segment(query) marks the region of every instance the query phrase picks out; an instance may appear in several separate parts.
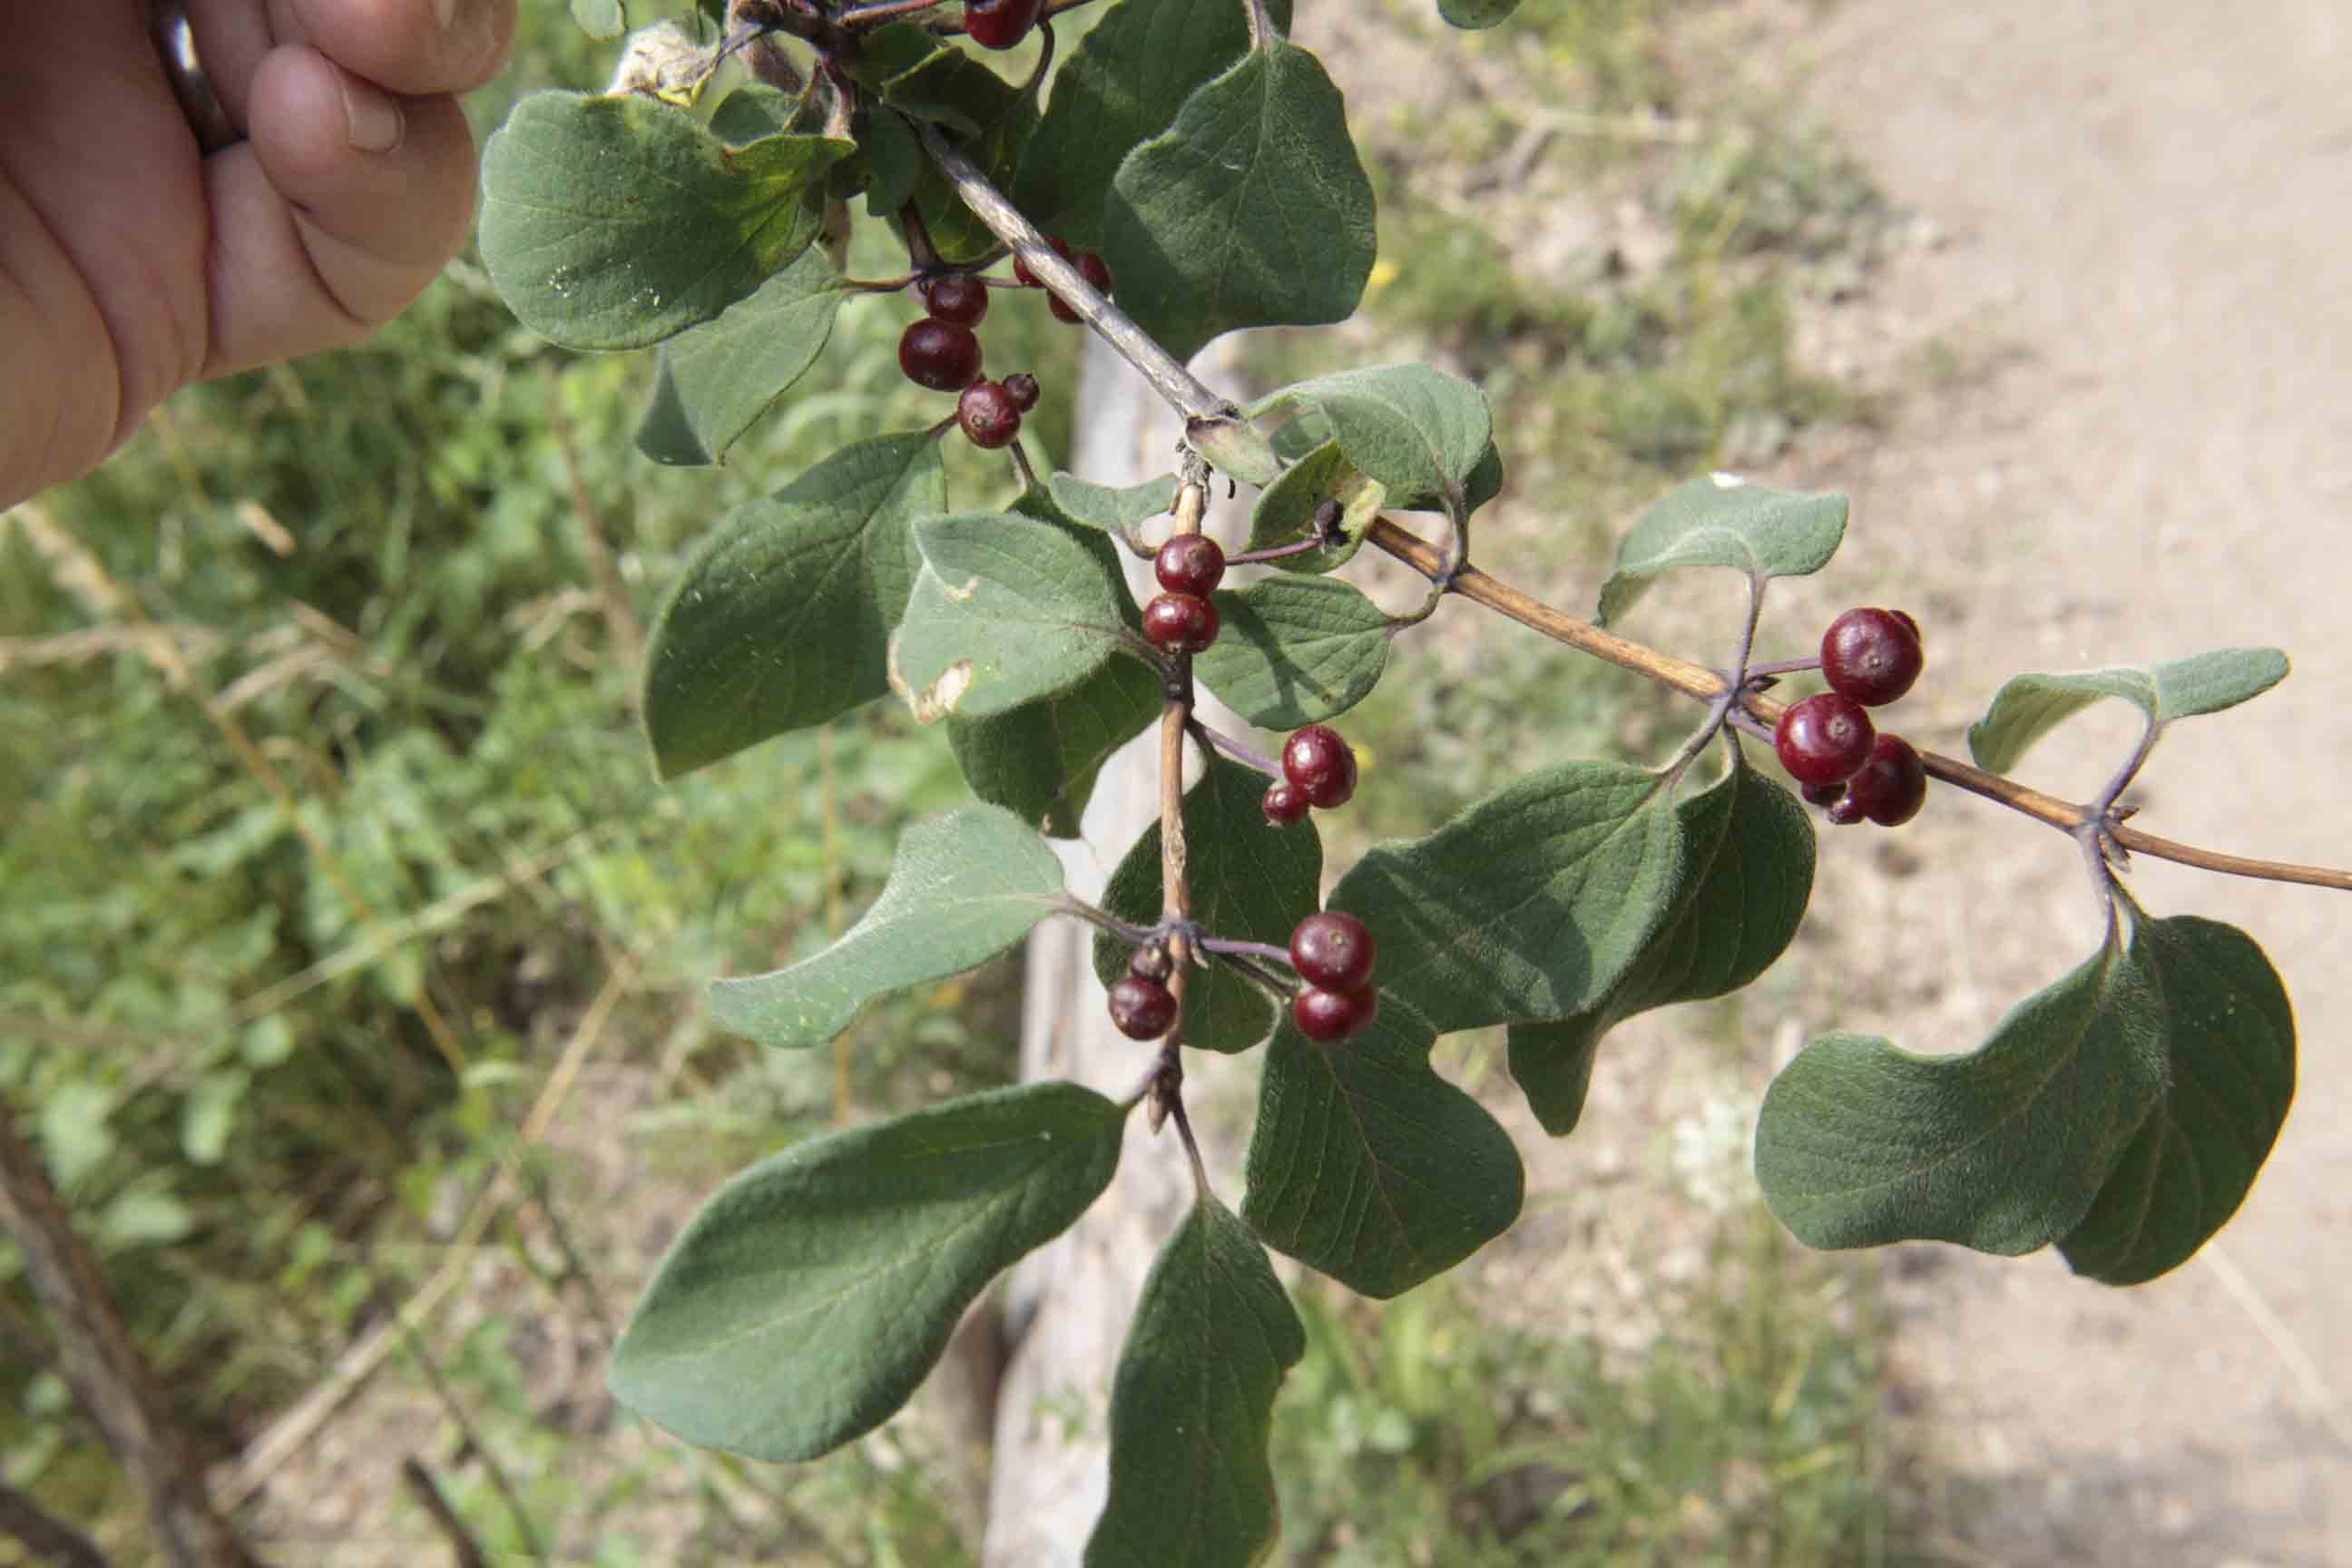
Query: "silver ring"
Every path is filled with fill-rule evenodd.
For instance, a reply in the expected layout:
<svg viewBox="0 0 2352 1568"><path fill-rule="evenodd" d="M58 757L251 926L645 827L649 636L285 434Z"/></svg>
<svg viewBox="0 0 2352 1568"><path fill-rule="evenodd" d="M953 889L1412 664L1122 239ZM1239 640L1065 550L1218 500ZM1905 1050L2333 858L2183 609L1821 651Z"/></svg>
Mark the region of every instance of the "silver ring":
<svg viewBox="0 0 2352 1568"><path fill-rule="evenodd" d="M184 0L150 0L151 32L161 63L202 153L207 156L244 139L213 89L198 55Z"/></svg>

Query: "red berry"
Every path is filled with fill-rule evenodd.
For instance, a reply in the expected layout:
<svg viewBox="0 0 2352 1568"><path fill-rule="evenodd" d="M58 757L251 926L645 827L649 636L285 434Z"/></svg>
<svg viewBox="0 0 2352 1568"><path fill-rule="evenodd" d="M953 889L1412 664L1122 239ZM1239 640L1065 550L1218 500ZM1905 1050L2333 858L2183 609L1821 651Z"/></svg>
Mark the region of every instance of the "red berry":
<svg viewBox="0 0 2352 1568"><path fill-rule="evenodd" d="M1912 745L1898 736L1882 733L1875 739L1869 760L1847 784L1846 795L1860 815L1881 826L1895 826L1912 819L1924 805L1928 780L1922 760Z"/></svg>
<svg viewBox="0 0 2352 1568"><path fill-rule="evenodd" d="M902 336L898 358L908 379L934 391L958 391L973 384L982 374L982 353L978 338L968 327L926 318L908 326Z"/></svg>
<svg viewBox="0 0 2352 1568"><path fill-rule="evenodd" d="M1853 776L1869 759L1875 731L1866 712L1850 699L1833 692L1823 692L1801 700L1785 710L1777 727L1776 746L1781 764L1801 785L1839 784Z"/></svg>
<svg viewBox="0 0 2352 1568"><path fill-rule="evenodd" d="M1924 665L1924 655L1916 623L1897 613L1871 607L1851 609L1834 619L1823 636L1821 650L1822 674L1832 690L1865 706L1879 706L1897 700L1914 685Z"/></svg>
<svg viewBox="0 0 2352 1568"><path fill-rule="evenodd" d="M1142 616L1145 634L1156 645L1173 652L1195 655L1210 647L1217 637L1221 616L1213 600L1184 593L1163 593L1155 596L1146 606Z"/></svg>
<svg viewBox="0 0 2352 1568"><path fill-rule="evenodd" d="M1286 777L1315 806L1328 809L1342 805L1352 796L1357 780L1357 766L1353 752L1335 731L1325 726L1312 725L1294 732L1286 742L1281 760Z"/></svg>
<svg viewBox="0 0 2352 1568"><path fill-rule="evenodd" d="M1900 610L1894 610L1887 612L1916 638L1922 638L1922 634L1916 619L1907 613Z"/></svg>
<svg viewBox="0 0 2352 1568"><path fill-rule="evenodd" d="M1024 372L1006 377L1003 384L1013 398L1017 407L1025 413L1034 408L1041 396L1041 388L1034 375Z"/></svg>
<svg viewBox="0 0 2352 1568"><path fill-rule="evenodd" d="M1076 254L1074 264L1086 280L1098 291L1108 296L1111 289L1111 274L1107 263L1097 253L1087 251ZM1059 296L1050 296L1049 300L1050 310L1058 320L1074 324L1082 320L1076 310L1063 301Z"/></svg>
<svg viewBox="0 0 2352 1568"><path fill-rule="evenodd" d="M987 450L1006 447L1018 436L1023 416L1015 399L1003 384L982 381L965 388L959 399L956 417L966 437L975 445Z"/></svg>
<svg viewBox="0 0 2352 1568"><path fill-rule="evenodd" d="M1160 584L1169 591L1207 597L1221 581L1225 564L1223 551L1214 541L1202 534L1179 534L1169 539L1157 552L1154 570Z"/></svg>
<svg viewBox="0 0 2352 1568"><path fill-rule="evenodd" d="M1360 920L1342 912L1325 910L1304 918L1295 929L1288 947L1294 969L1312 986L1337 992L1359 991L1368 986L1373 972L1377 943L1372 934Z"/></svg>
<svg viewBox="0 0 2352 1568"><path fill-rule="evenodd" d="M1864 819L1864 813L1849 791L1842 790L1837 800L1829 806L1825 814L1828 820L1834 826L1853 826Z"/></svg>
<svg viewBox="0 0 2352 1568"><path fill-rule="evenodd" d="M1015 281L1024 287L1042 287L1041 280L1028 267L1025 261L1016 255L1013 266ZM1056 237L1048 235L1045 237L1048 245L1062 259L1075 263L1074 252L1067 243Z"/></svg>
<svg viewBox="0 0 2352 1568"><path fill-rule="evenodd" d="M1833 805L1846 794L1843 783L1822 785L1801 785L1801 795L1808 804L1820 807L1826 808Z"/></svg>
<svg viewBox="0 0 2352 1568"><path fill-rule="evenodd" d="M1164 982L1173 971L1173 957L1167 946L1158 942L1149 942L1139 947L1130 958L1129 973L1153 982Z"/></svg>
<svg viewBox="0 0 2352 1568"><path fill-rule="evenodd" d="M1305 819L1310 809L1310 804L1297 785L1281 781L1270 786L1264 798L1262 809L1268 823L1276 826L1288 826Z"/></svg>
<svg viewBox="0 0 2352 1568"><path fill-rule="evenodd" d="M965 0L964 25L967 36L982 47L994 50L1010 49L1022 41L1037 24L1044 6L1044 0Z"/></svg>
<svg viewBox="0 0 2352 1568"><path fill-rule="evenodd" d="M988 288L977 279L966 275L948 274L922 278L916 285L929 318L969 328L979 326L986 315L990 303Z"/></svg>
<svg viewBox="0 0 2352 1568"><path fill-rule="evenodd" d="M1115 983L1108 991L1108 1011L1115 1026L1129 1037L1143 1040L1153 1039L1164 1035L1176 1020L1176 1002L1171 991L1159 981L1132 973Z"/></svg>
<svg viewBox="0 0 2352 1568"><path fill-rule="evenodd" d="M1299 1033L1318 1043L1332 1043L1354 1037L1372 1022L1378 1012L1378 992L1369 988L1354 991L1334 991L1313 987L1300 991L1292 1000L1292 1018Z"/></svg>

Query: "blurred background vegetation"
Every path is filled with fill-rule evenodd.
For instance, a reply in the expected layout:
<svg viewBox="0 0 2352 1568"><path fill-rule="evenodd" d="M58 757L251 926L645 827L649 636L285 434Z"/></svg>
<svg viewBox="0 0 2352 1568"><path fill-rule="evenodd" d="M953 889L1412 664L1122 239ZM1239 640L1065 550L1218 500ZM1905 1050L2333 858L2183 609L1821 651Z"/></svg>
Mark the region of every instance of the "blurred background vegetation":
<svg viewBox="0 0 2352 1568"><path fill-rule="evenodd" d="M662 1441L602 1401L593 1357L624 1306L609 1282L651 1255L697 1195L739 1163L822 1127L1011 1079L1018 995L1010 964L874 1009L838 1055L766 1060L706 1026L699 998L713 974L770 967L824 942L878 889L902 825L961 795L946 746L888 704L657 788L631 713L638 639L680 559L721 513L854 437L940 416L894 363L905 301L862 300L845 309L824 366L719 470L659 469L632 449L646 359L562 354L518 329L467 260L369 346L184 393L101 471L0 522L0 1071L184 1418L214 1460L231 1460L426 1281L457 1266L459 1309L393 1354L377 1378L428 1412L412 1447L490 1551L572 1561L953 1564L977 1556L939 1433L908 1420L819 1466L757 1470ZM1364 128L1383 206L1382 260L1365 320L1344 333L1266 335L1251 367L1267 384L1353 360L1433 357L1491 387L1516 498L1482 526L1538 588L1589 571L1627 507L1710 461L1767 461L1805 423L1859 412L1795 362L1790 297L1868 253L1872 199L1836 156L1725 91L1693 103L1672 0L1530 5L1517 27L1439 46L1426 4L1381 3L1372 32L1404 51L1461 47L1485 90L1385 100ZM1482 1303L1440 1282L1383 1309L1311 1284L1300 1299L1314 1344L1276 1423L1287 1561L1303 1564L1824 1563L1885 1560L1889 1464L1874 1436L1885 1381L1868 1274L1792 1255L1746 1194L1697 1222L1706 1265L1639 1354L1482 1321ZM1350 720L1375 778L1343 844L1425 829L1540 753L1611 752L1652 732L1645 697L1549 644L1459 634ZM141 1562L141 1511L52 1372L15 1254L0 1246L0 1476ZM256 1530L278 1562L401 1562L440 1552L387 1452L362 1438L310 1479L350 1498ZM1476 179L1534 155L1634 205L1645 250L1604 237L1563 276L1523 262L1534 213ZM527 89L601 85L614 53L533 0L513 72L471 107L483 133ZM991 364L1070 386L1076 343L1037 309L991 317ZM1002 492L1004 476L950 442L960 503ZM1067 448L1069 403L1050 394L1027 438L1048 462ZM1470 1044L1468 1071L1506 1094L1491 1042ZM549 1371L555 1342L585 1346L583 1365Z"/></svg>

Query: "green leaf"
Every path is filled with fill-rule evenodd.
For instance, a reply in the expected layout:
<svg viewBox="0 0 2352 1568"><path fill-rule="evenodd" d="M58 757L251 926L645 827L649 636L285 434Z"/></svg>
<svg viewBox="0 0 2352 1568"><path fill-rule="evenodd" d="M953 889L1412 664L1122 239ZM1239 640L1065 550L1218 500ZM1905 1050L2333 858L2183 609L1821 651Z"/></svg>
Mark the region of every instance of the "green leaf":
<svg viewBox="0 0 2352 1568"><path fill-rule="evenodd" d="M1110 6L1055 77L1047 110L1024 153L1012 192L1015 203L1042 228L1077 247L1100 249L1104 243L1104 206L1120 162L1135 145L1164 131L1194 89L1234 66L1249 46L1246 0L1147 0ZM1288 30L1289 0L1270 0L1268 9L1278 30Z"/></svg>
<svg viewBox="0 0 2352 1568"><path fill-rule="evenodd" d="M1244 1216L1267 1244L1369 1297L1389 1298L1446 1271L1513 1224L1521 1205L1525 1174L1508 1135L1475 1100L1437 1076L1427 1060L1436 1032L1402 1003L1384 994L1379 1014L1364 1034L1334 1046L1311 1043L1286 1020L1267 1053L1249 1153Z"/></svg>
<svg viewBox="0 0 2352 1568"><path fill-rule="evenodd" d="M2002 1256L2032 1252L2078 1225L2164 1089L2164 1005L2142 942L2125 947L2111 941L2081 967L2014 1007L1979 1050L1957 1057L1920 1058L1877 1037L1836 1034L1811 1043L1769 1088L1759 1120L1755 1170L1773 1214L1806 1246L1825 1248L1865 1247L1908 1239L1945 1240Z"/></svg>
<svg viewBox="0 0 2352 1568"><path fill-rule="evenodd" d="M1074 522L1122 538L1131 535L1143 522L1171 510L1178 487L1173 474L1163 475L1130 487L1119 488L1094 484L1058 470L1047 479L1048 497L1060 514Z"/></svg>
<svg viewBox="0 0 2352 1568"><path fill-rule="evenodd" d="M1788 793L1750 767L1736 749L1734 765L1717 781L1678 803L1675 811L1687 855L1685 879L1669 912L1633 964L1594 1005L1566 1020L1515 1024L1508 1033L1509 1068L1547 1132L1566 1137L1580 1118L1600 1039L1619 1023L1654 1007L1724 995L1750 984L1777 961L1794 936L1808 903L1814 870L1814 832L1803 810Z"/></svg>
<svg viewBox="0 0 2352 1568"><path fill-rule="evenodd" d="M226 1154L250 1079L243 1070L215 1070L205 1072L194 1086L184 1107L181 1132L183 1152L193 1165L205 1166L217 1165Z"/></svg>
<svg viewBox="0 0 2352 1568"><path fill-rule="evenodd" d="M1213 753L1202 777L1185 795L1183 806L1192 914L1207 931L1222 937L1286 945L1298 920L1315 908L1321 873L1321 846L1311 822L1279 828L1265 822L1261 804L1268 783L1264 774ZM1265 1038L1273 1024L1274 1007L1265 994L1220 963L1193 972L1186 997L1184 1039L1188 1046L1228 1053L1248 1050ZM1122 858L1105 889L1101 907L1132 924L1153 925L1161 918L1161 835L1156 821ZM1105 931L1095 939L1096 972L1107 986L1126 973L1132 945Z"/></svg>
<svg viewBox="0 0 2352 1568"><path fill-rule="evenodd" d="M1109 1494L1085 1551L1087 1568L1127 1568L1148 1562L1159 1568L1223 1568L1260 1561L1274 1543L1280 1515L1267 1447L1274 1402L1284 1373L1306 1353L1306 1331L1257 1240L1238 1218L1205 1193L1180 1229L1168 1240L1144 1283L1121 1354L1109 1408Z"/></svg>
<svg viewBox="0 0 2352 1568"><path fill-rule="evenodd" d="M919 563L908 532L909 521L945 506L945 479L937 442L919 432L875 438L845 448L813 467L778 493L735 509L688 563L655 621L648 649L643 714L658 766L665 778L697 768L774 735L825 721L889 690L885 645L906 605Z"/></svg>
<svg viewBox="0 0 2352 1568"><path fill-rule="evenodd" d="M1076 837L1100 765L1129 740L1149 726L1161 710L1164 696L1160 673L1139 660L1115 658L1067 691L988 719L950 718L948 736L969 785L982 799L998 804L1059 837Z"/></svg>
<svg viewBox="0 0 2352 1568"><path fill-rule="evenodd" d="M718 315L796 258L818 237L822 204L812 199L824 169L856 148L848 140L779 135L731 149L690 113L638 95L608 98L548 91L522 100L484 150L479 243L483 258L501 295L523 324L557 343L585 350L647 347Z"/></svg>
<svg viewBox="0 0 2352 1568"><path fill-rule="evenodd" d="M95 1227L100 1247L105 1253L152 1246L169 1246L185 1239L194 1228L194 1215L179 1197L156 1184L132 1184L116 1194L100 1214Z"/></svg>
<svg viewBox="0 0 2352 1568"><path fill-rule="evenodd" d="M1099 668L1130 636L1122 615L1126 584L1085 540L1047 522L1012 513L964 512L922 520L913 531L924 564L909 595L903 623L891 646L890 682L922 722L954 713L978 718L999 714L1068 689Z"/></svg>
<svg viewBox="0 0 2352 1568"><path fill-rule="evenodd" d="M864 187L868 216L886 219L897 215L917 189L926 161L917 136L902 117L891 112L870 110L859 119L858 145L868 176Z"/></svg>
<svg viewBox="0 0 2352 1568"><path fill-rule="evenodd" d="M1253 511L1248 550L1256 551L1294 544L1317 536L1316 513L1326 500L1338 500L1342 508L1339 529L1345 542L1278 559L1268 563L1293 574L1310 575L1332 572L1353 557L1388 498L1385 487L1365 477L1350 464L1336 439L1308 450L1263 489Z"/></svg>
<svg viewBox="0 0 2352 1568"><path fill-rule="evenodd" d="M1392 628L1390 617L1352 584L1328 578L1274 578L1214 595L1223 621L1218 641L1194 659L1196 675L1254 726L1286 731L1343 713L1370 694L1385 669Z"/></svg>
<svg viewBox="0 0 2352 1568"><path fill-rule="evenodd" d="M2273 647L2220 649L2162 664L2116 667L2061 674L2028 673L2011 679L1997 693L1985 717L1970 726L1968 738L1976 764L1993 773L2008 773L2034 743L2070 717L2105 697L2116 698L2138 707L2154 724L2221 711L2253 698L2284 679L2290 670L2286 655Z"/></svg>
<svg viewBox="0 0 2352 1568"><path fill-rule="evenodd" d="M1494 27L1507 20L1517 9L1520 0L1438 0L1438 7L1444 21L1459 29L1480 30Z"/></svg>
<svg viewBox="0 0 2352 1568"><path fill-rule="evenodd" d="M1723 473L1685 482L1654 505L1620 543L1616 568L1602 588L1597 618L1605 626L1630 607L1653 578L1670 571L1696 567L1724 567L1759 578L1809 574L1828 563L1843 539L1849 504L1843 495L1808 496L1769 489Z"/></svg>
<svg viewBox="0 0 2352 1568"><path fill-rule="evenodd" d="M709 122L712 132L730 146L739 146L791 131L803 100L764 82L751 82L730 92L712 113Z"/></svg>
<svg viewBox="0 0 2352 1568"><path fill-rule="evenodd" d="M1106 1188L1116 1168L1126 1114L1119 1106L1079 1086L1050 1081L990 1092L802 1143L741 1172L706 1201L669 1250L638 1303L612 1358L609 1384L620 1402L686 1441L771 1460L810 1460L870 1430L901 1406L941 1354L961 1315L996 1274L1066 1228Z"/></svg>
<svg viewBox="0 0 2352 1568"><path fill-rule="evenodd" d="M591 37L601 41L614 39L627 29L627 20L620 0L570 0L570 12L575 23Z"/></svg>
<svg viewBox="0 0 2352 1568"><path fill-rule="evenodd" d="M1342 97L1313 56L1278 38L1192 94L1166 132L1134 148L1118 168L1105 215L1105 251L1123 309L1181 361L1223 332L1245 326L1332 323L1349 317L1360 300L1375 256L1374 196L1348 132Z"/></svg>
<svg viewBox="0 0 2352 1568"><path fill-rule="evenodd" d="M1023 939L1036 922L1061 907L1065 881L1060 862L1031 826L1000 806L978 805L907 828L884 891L856 926L822 952L795 965L754 977L717 981L712 987L712 1018L719 1026L771 1047L792 1048L823 1044L845 1030L862 1006L876 996L969 970Z"/></svg>
<svg viewBox="0 0 2352 1568"><path fill-rule="evenodd" d="M650 404L635 436L636 445L646 456L668 465L712 464L814 363L827 342L845 291L845 281L821 247L813 246L789 267L714 320L678 336L659 349L659 368Z"/></svg>
<svg viewBox="0 0 2352 1568"><path fill-rule="evenodd" d="M1420 839L1375 847L1338 883L1328 902L1365 921L1378 935L1382 992L1404 1000L1443 1033L1507 1022L1567 1017L1597 1005L1633 964L1666 918L1687 872L1682 836L1656 774L1613 763L1572 761L1528 774Z"/></svg>
<svg viewBox="0 0 2352 1568"><path fill-rule="evenodd" d="M2155 1279L2187 1260L2228 1221L2242 1203L2275 1142L2294 1094L2297 1049L2292 1009L2282 983L2257 942L2236 928L2193 916L2147 921L2140 934L2162 990L2168 1075L2164 1095L2114 1168L2088 1213L2059 1243L2074 1271L2108 1284L2131 1285Z"/></svg>
<svg viewBox="0 0 2352 1568"><path fill-rule="evenodd" d="M1499 485L1499 457L1493 448L1491 414L1484 395L1473 384L1424 365L1406 363L1347 371L1284 388L1252 406L1252 416L1289 410L1306 428L1306 440L1337 440L1353 468L1386 488L1391 504L1404 510L1438 510L1458 518L1469 510L1472 478L1486 464L1495 465L1491 482Z"/></svg>

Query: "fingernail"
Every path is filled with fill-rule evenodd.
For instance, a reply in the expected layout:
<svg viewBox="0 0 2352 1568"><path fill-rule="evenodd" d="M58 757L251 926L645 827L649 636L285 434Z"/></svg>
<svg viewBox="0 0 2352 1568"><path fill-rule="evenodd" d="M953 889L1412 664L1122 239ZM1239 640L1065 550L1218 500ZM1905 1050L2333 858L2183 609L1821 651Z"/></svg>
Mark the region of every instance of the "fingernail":
<svg viewBox="0 0 2352 1568"><path fill-rule="evenodd" d="M399 145L404 132L404 119L397 102L376 86L344 71L338 71L346 110L348 144L355 150L376 153L388 153Z"/></svg>

